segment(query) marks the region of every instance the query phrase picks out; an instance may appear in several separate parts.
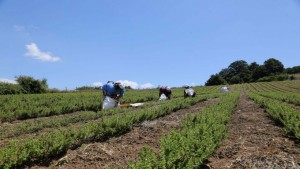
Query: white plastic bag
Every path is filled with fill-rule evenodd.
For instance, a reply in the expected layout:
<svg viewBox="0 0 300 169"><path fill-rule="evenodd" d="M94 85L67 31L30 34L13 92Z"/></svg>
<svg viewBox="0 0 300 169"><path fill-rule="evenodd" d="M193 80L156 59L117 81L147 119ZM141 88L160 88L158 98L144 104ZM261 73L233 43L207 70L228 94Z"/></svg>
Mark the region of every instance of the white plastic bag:
<svg viewBox="0 0 300 169"><path fill-rule="evenodd" d="M167 98L165 94L162 94L159 99L160 100L167 100Z"/></svg>
<svg viewBox="0 0 300 169"><path fill-rule="evenodd" d="M191 89L186 89L185 92L188 96L193 96L194 92L194 90L190 88Z"/></svg>
<svg viewBox="0 0 300 169"><path fill-rule="evenodd" d="M102 105L102 109L108 109L116 107L116 105L117 101L114 99L108 96L106 96L104 100Z"/></svg>
<svg viewBox="0 0 300 169"><path fill-rule="evenodd" d="M228 92L228 88L226 87L222 87L221 90L222 93L224 93Z"/></svg>

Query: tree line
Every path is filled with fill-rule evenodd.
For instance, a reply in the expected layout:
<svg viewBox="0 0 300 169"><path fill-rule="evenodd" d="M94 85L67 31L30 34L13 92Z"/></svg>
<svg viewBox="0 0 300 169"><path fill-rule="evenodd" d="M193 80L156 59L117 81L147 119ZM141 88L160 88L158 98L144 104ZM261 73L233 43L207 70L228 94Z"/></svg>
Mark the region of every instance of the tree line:
<svg viewBox="0 0 300 169"><path fill-rule="evenodd" d="M205 84L207 86L213 85L232 84L236 84L253 82L274 81L286 80L289 79L288 73L289 74L293 74L300 73L300 66L297 66L290 68L285 69L283 63L278 60L273 58L269 58L271 59L266 60L263 65L259 65L258 63L254 62L250 64L243 60L239 60L232 63L226 68L222 69L219 73L214 74L209 78ZM294 76L291 76L290 79L293 80Z"/></svg>

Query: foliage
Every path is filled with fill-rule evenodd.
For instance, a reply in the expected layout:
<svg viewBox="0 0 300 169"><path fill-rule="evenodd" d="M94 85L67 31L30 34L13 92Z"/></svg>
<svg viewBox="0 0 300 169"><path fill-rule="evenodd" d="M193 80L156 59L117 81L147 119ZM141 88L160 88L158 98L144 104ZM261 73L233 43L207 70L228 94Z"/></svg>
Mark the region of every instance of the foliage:
<svg viewBox="0 0 300 169"><path fill-rule="evenodd" d="M216 75L211 75L211 76L207 82L205 84L206 86L217 85L226 84L226 81L218 74L214 74Z"/></svg>
<svg viewBox="0 0 300 169"><path fill-rule="evenodd" d="M267 73L269 75L274 74L278 74L283 73L284 69L284 67L282 63L280 61L273 58L271 58L269 59L264 62L264 66L266 67Z"/></svg>
<svg viewBox="0 0 300 169"><path fill-rule="evenodd" d="M267 72L267 71L264 65L259 65L259 66L253 69L252 72L252 80L250 81L255 82L259 79L263 77L266 77L268 75Z"/></svg>
<svg viewBox="0 0 300 169"><path fill-rule="evenodd" d="M18 94L24 93L24 91L22 87L18 84L14 84L10 83L0 82L0 95Z"/></svg>
<svg viewBox="0 0 300 169"><path fill-rule="evenodd" d="M21 85L25 93L35 94L36 93L46 93L46 92L48 88L47 81L46 79L38 80L37 80L32 77L28 76L18 76L16 79L16 80L20 86Z"/></svg>
<svg viewBox="0 0 300 169"><path fill-rule="evenodd" d="M292 74L300 73L300 66L295 66L291 68L287 68L285 71L287 72L285 73Z"/></svg>
<svg viewBox="0 0 300 169"><path fill-rule="evenodd" d="M280 81L287 80L289 78L287 74L281 74L277 75L273 75L260 78L257 80L255 81L260 82L267 82L276 81Z"/></svg>
<svg viewBox="0 0 300 169"><path fill-rule="evenodd" d="M228 67L228 68L223 69L217 74L211 76L206 83L206 85L220 85L225 83L232 84L238 84L251 82L262 81L263 81L286 80L285 75L278 75L283 73L284 71L284 67L282 63L280 61L273 58L269 58L271 59L266 60L263 65L260 65L255 62L252 62L249 66L247 62L243 60L239 60L231 63ZM222 80L217 80L219 79L224 79ZM222 81L225 80L225 82ZM218 77L220 76L221 78Z"/></svg>

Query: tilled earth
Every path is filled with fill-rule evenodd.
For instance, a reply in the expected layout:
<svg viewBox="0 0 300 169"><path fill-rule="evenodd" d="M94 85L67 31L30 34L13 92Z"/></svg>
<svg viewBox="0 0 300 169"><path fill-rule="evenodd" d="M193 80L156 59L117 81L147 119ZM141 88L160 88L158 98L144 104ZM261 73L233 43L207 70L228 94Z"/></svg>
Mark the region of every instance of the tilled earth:
<svg viewBox="0 0 300 169"><path fill-rule="evenodd" d="M150 146L158 151L160 138L164 135L175 129L179 129L181 119L192 113L196 113L208 105L216 101L218 99L209 99L209 100L195 104L195 105L188 108L179 110L171 114L157 119L152 121L146 121L133 127L131 131L121 136L112 138L104 142L100 142L88 144L85 144L78 148L74 150L68 150L64 157L63 157L58 160L53 160L49 166L34 166L29 168L55 168L70 169L81 168L79 169L87 168L92 169L99 168L126 168L129 161L137 161L139 157L139 153L142 148L146 146Z"/></svg>
<svg viewBox="0 0 300 169"><path fill-rule="evenodd" d="M230 125L228 138L223 143L208 160L204 168L219 169L300 169L300 143L287 136L279 125L274 123L263 110L259 106L242 94L239 101L237 108Z"/></svg>

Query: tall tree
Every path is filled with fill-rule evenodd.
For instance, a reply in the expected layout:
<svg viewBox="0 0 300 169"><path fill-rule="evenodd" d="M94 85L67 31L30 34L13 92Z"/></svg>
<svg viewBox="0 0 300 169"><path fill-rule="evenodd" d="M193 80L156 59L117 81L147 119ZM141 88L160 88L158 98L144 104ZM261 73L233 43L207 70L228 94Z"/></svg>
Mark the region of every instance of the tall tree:
<svg viewBox="0 0 300 169"><path fill-rule="evenodd" d="M248 63L246 61L242 60L238 60L230 64L228 68L230 73L229 72L230 76L231 77L227 77L231 80L227 81L231 84L241 83L245 82L249 82L251 78L251 72L249 70Z"/></svg>
<svg viewBox="0 0 300 169"><path fill-rule="evenodd" d="M268 75L275 74L283 73L284 69L284 67L282 63L280 61L273 58L271 58L267 60L264 63L265 68L266 68Z"/></svg>
<svg viewBox="0 0 300 169"><path fill-rule="evenodd" d="M249 70L252 71L253 71L258 68L259 68L260 65L255 62L252 62L249 66Z"/></svg>
<svg viewBox="0 0 300 169"><path fill-rule="evenodd" d="M226 81L230 81L230 80L233 75L229 68L224 68L226 69L222 69L219 73L220 76Z"/></svg>
<svg viewBox="0 0 300 169"><path fill-rule="evenodd" d="M264 65L260 65L260 66L253 70L252 73L252 81L254 82L261 78L266 76L268 75L267 70Z"/></svg>

